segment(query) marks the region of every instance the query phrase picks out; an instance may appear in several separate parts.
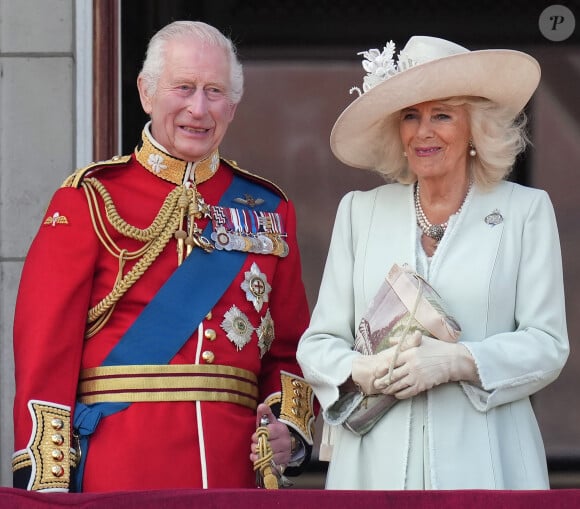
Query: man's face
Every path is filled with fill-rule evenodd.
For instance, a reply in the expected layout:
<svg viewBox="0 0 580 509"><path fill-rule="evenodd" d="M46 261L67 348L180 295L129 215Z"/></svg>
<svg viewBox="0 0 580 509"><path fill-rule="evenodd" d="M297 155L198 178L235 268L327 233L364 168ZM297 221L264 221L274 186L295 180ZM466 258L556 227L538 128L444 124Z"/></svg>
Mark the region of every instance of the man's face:
<svg viewBox="0 0 580 509"><path fill-rule="evenodd" d="M237 106L230 101L230 68L227 54L224 49L208 45L189 36L167 42L165 63L154 94L149 96L142 78L138 78L138 87L143 108L152 119L151 132L155 140L159 143L174 157L188 161L197 161L211 154L220 144L234 115Z"/></svg>

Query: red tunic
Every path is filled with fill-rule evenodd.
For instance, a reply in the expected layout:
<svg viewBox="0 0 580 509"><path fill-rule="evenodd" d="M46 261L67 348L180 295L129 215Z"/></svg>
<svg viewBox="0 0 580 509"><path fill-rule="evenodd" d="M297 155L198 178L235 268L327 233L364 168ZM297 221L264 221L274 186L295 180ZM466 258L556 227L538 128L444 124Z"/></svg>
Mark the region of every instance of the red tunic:
<svg viewBox="0 0 580 509"><path fill-rule="evenodd" d="M15 454L27 465L26 459L39 426L31 416L28 402L39 401L51 407L74 410L80 369L98 367L142 310L177 267L176 241L172 238L151 266L118 302L107 324L93 337L84 339L88 311L111 291L119 270L118 260L109 253L95 233L84 189L64 186L55 193L25 261L16 307L14 330L16 393L14 408ZM255 488L255 474L249 458L251 436L255 429L255 410L238 404L225 402L133 402L127 409L102 419L90 440L82 491L102 491L201 487L218 488ZM213 352L212 363L246 369L255 374L259 381L260 401L280 390L280 370L301 375L295 356L297 343L309 320L307 301L302 281L293 204L281 195L276 211L284 222L289 250L287 257L249 253L241 269L211 312L169 363L174 364L204 364L201 351ZM135 227L146 229L152 222L168 194L176 184L163 180L142 166L133 155L126 163L102 166L90 174L101 182L110 194L120 217ZM268 310L274 322L275 338L269 350L261 359L257 333L253 332L249 343L239 349L227 336L221 325L225 315L234 305L246 315L253 327L257 329ZM217 204L237 170L222 161L215 175L197 187L207 204ZM245 276L255 262L271 287L267 301L258 312L242 287ZM32 474L23 476L29 489L66 489L59 483L68 473L56 472L54 482L35 487L31 480L49 460L37 457L32 460ZM118 246L133 251L143 244L120 234L105 220L107 231ZM204 333L208 330L216 331L215 340ZM123 272L127 272L135 262L129 260ZM191 292L204 292L204 288L192 287ZM206 223L205 219L198 222L202 229Z"/></svg>

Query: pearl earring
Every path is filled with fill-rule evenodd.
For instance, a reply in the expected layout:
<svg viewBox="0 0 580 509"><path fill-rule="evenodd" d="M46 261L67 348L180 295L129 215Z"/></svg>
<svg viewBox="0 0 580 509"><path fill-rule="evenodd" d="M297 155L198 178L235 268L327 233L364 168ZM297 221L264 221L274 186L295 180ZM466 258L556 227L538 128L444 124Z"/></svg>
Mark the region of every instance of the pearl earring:
<svg viewBox="0 0 580 509"><path fill-rule="evenodd" d="M471 157L475 157L477 154L477 152L474 146L472 141L469 142L470 151L469 149L469 154Z"/></svg>
<svg viewBox="0 0 580 509"><path fill-rule="evenodd" d="M406 151L403 151L403 155L406 159L407 155Z"/></svg>

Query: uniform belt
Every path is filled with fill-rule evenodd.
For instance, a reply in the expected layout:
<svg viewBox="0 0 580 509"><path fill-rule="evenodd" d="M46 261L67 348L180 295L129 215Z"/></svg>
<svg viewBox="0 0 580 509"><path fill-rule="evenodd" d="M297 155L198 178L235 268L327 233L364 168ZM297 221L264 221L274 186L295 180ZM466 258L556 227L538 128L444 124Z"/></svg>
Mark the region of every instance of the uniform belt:
<svg viewBox="0 0 580 509"><path fill-rule="evenodd" d="M85 404L109 402L150 402L207 401L236 403L253 409L257 408L258 398L257 378L254 373L244 369L221 365L143 365L103 366L81 370L78 391L78 400Z"/></svg>

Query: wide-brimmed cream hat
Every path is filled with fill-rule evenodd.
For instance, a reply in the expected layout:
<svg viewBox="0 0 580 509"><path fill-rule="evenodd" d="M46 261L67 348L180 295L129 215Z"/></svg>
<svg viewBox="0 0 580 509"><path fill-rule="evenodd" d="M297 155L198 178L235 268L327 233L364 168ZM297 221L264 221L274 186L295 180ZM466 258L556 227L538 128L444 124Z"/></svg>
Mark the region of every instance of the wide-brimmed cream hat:
<svg viewBox="0 0 580 509"><path fill-rule="evenodd" d="M460 96L473 96L486 98L505 107L516 117L526 105L537 87L540 79L540 66L534 58L523 52L505 49L495 49L471 51L459 45L439 38L424 36L413 36L399 54L396 63L394 59L394 43L389 42L381 53L376 49L360 53L365 57L363 66L367 73L364 79L363 91L354 86L360 95L341 114L333 127L330 138L331 149L338 159L348 165L359 168L374 169L378 163L376 159L384 140L383 122L388 116L406 107L428 101Z"/></svg>

